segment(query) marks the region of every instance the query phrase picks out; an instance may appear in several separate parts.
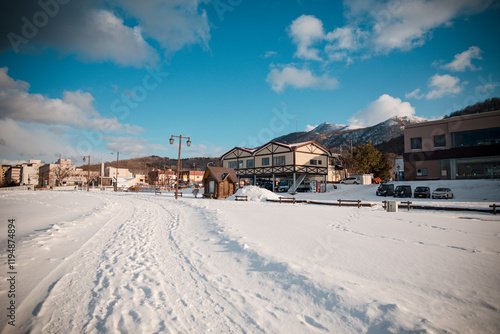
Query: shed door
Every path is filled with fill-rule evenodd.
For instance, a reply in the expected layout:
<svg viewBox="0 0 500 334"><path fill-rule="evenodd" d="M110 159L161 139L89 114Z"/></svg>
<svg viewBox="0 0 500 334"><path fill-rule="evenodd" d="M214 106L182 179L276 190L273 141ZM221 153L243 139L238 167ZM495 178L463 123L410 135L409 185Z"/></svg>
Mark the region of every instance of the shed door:
<svg viewBox="0 0 500 334"><path fill-rule="evenodd" d="M215 183L214 181L210 181L209 184L209 193L214 193L215 191Z"/></svg>

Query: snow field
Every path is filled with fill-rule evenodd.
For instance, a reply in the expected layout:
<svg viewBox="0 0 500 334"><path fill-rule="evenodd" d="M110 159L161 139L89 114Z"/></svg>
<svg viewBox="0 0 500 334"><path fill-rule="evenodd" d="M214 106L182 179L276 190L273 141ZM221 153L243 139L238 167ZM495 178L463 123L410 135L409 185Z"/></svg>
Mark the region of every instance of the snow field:
<svg viewBox="0 0 500 334"><path fill-rule="evenodd" d="M337 333L495 333L500 331L500 269L499 217L490 214L458 212L420 211L386 213L380 206L362 209L301 204L282 204L263 202L265 196L280 196L249 186L240 190L240 194L249 196L250 202L203 200L188 196L175 201L171 193L156 196L151 194L84 192L36 192L0 193L0 209L3 226L8 218L15 218L19 228L17 239L18 303L16 328L6 325L6 318L0 318L2 332L61 333L77 332L90 333L120 332L137 333L217 332L286 333L332 332ZM433 200L434 204L486 206L499 198L498 183L491 181L476 184L479 190L454 182L455 201ZM358 199L379 203L384 199L374 195L376 187L343 185L336 190L322 194L299 194L295 196L317 200ZM6 296L7 282L0 280L0 295ZM5 249L5 233L0 233L0 249ZM1 253L3 266L7 262Z"/></svg>

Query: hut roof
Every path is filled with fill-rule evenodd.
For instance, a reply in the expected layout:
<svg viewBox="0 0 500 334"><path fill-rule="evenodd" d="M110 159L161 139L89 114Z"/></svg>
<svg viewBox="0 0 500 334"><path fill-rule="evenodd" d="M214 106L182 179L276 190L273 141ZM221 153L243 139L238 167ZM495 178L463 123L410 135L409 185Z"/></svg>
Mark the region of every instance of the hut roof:
<svg viewBox="0 0 500 334"><path fill-rule="evenodd" d="M216 167L212 166L208 166L204 176L204 179L208 176L207 171L209 171L213 176L216 180L217 182L221 182L225 181L228 177L234 182L238 182L238 179L235 171L231 168Z"/></svg>

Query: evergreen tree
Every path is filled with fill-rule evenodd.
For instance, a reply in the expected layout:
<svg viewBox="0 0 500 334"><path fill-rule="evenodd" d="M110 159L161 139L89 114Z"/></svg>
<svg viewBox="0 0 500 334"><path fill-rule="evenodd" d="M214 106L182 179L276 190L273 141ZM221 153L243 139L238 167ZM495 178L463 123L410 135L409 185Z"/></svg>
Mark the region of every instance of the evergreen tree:
<svg viewBox="0 0 500 334"><path fill-rule="evenodd" d="M349 165L352 173L362 173L371 174L382 179L382 180L391 178L390 172L391 166L386 156L379 151L369 142L366 144L360 144L355 147L349 158Z"/></svg>

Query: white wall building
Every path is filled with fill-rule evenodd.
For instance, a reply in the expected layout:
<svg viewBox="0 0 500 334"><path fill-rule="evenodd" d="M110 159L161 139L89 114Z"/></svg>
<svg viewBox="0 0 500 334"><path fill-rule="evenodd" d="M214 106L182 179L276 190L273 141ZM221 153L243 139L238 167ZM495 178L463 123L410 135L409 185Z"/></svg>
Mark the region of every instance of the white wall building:
<svg viewBox="0 0 500 334"><path fill-rule="evenodd" d="M105 170L105 177L113 177L130 178L134 178L133 172L132 174L129 169L123 168L118 168L118 169L114 167L106 167Z"/></svg>
<svg viewBox="0 0 500 334"><path fill-rule="evenodd" d="M39 178L38 174L40 165L41 165L41 161L39 160L29 159L31 160L27 163L23 163L21 166L20 179L20 185L32 185L34 186L39 184Z"/></svg>

